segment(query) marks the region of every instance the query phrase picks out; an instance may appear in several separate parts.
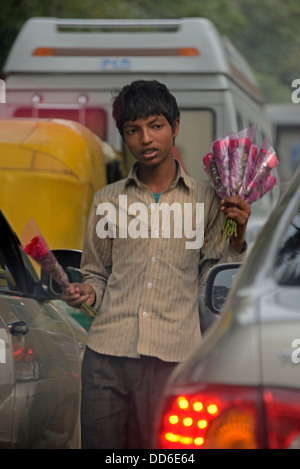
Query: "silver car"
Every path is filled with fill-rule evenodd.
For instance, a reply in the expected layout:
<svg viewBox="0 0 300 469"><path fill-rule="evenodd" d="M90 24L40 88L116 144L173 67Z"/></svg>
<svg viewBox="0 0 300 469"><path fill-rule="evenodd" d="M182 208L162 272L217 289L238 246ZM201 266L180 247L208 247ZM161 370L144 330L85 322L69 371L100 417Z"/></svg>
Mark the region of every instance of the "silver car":
<svg viewBox="0 0 300 469"><path fill-rule="evenodd" d="M300 448L300 167L289 186L261 232L246 262L238 269L237 265L219 265L210 272L206 291L207 303L212 311L216 313L222 308L219 318L205 335L202 343L185 362L178 366L169 380L157 419L157 432L155 436L155 446L159 448L181 449L236 448ZM223 302L229 290L229 294L223 307Z"/></svg>
<svg viewBox="0 0 300 469"><path fill-rule="evenodd" d="M81 361L86 342L87 333L74 319L60 308L58 301L53 301L43 288L28 258L21 248L18 239L0 210L0 448L80 448L79 418Z"/></svg>

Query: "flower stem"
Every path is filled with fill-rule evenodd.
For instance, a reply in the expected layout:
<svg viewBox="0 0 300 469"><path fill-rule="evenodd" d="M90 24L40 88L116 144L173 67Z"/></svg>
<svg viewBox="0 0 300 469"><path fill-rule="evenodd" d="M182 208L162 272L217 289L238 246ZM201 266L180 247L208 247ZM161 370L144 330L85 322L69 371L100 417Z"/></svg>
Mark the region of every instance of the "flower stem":
<svg viewBox="0 0 300 469"><path fill-rule="evenodd" d="M228 240L232 235L237 236L237 224L235 220L231 219L226 219L224 222L222 229L223 235L225 239L226 240Z"/></svg>
<svg viewBox="0 0 300 469"><path fill-rule="evenodd" d="M87 303L82 303L81 307L84 309L89 316L90 317L95 318L97 316L97 312L93 307L86 304Z"/></svg>

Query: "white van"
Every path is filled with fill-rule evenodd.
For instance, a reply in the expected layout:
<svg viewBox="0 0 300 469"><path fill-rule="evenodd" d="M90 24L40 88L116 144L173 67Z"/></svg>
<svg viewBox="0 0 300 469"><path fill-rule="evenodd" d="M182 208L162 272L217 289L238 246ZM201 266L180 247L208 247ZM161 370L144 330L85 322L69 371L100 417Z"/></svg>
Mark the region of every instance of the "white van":
<svg viewBox="0 0 300 469"><path fill-rule="evenodd" d="M272 144L272 127L265 114L261 95L250 67L227 38L221 37L212 23L205 18L192 18L169 20L89 20L45 18L32 18L24 24L11 50L4 67L6 86L6 107L8 115L18 117L51 117L78 120L123 153L128 170L133 161L126 153L111 116L112 97L120 88L136 79L155 79L164 83L176 97L181 113L181 129L176 141L176 152L187 172L197 179L206 179L201 160L208 150L211 141L229 132L257 124L257 144L266 136ZM252 216L253 236L276 202L278 194L277 188L257 203L256 220Z"/></svg>
<svg viewBox="0 0 300 469"><path fill-rule="evenodd" d="M273 125L275 145L277 150L280 161L280 178L282 187L286 187L297 168L300 164L300 103L294 103L273 103L266 106L266 113Z"/></svg>

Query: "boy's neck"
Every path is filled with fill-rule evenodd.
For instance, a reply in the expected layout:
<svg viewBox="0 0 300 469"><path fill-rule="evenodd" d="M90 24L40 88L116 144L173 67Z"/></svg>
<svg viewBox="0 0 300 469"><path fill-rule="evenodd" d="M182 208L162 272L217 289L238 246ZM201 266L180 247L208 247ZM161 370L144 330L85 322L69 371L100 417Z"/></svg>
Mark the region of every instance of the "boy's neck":
<svg viewBox="0 0 300 469"><path fill-rule="evenodd" d="M150 190L154 193L160 193L167 189L172 183L176 179L177 173L177 168L176 163L174 159L170 160L171 161L166 161L164 165L161 164L157 166L149 167L139 164L138 173L138 177L141 182L149 187Z"/></svg>

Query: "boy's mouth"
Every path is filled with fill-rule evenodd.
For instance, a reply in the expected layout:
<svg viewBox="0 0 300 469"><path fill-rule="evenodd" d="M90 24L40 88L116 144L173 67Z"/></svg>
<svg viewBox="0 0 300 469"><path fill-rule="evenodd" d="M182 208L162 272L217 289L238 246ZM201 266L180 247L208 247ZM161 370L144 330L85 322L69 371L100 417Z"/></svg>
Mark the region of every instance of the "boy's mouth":
<svg viewBox="0 0 300 469"><path fill-rule="evenodd" d="M149 159L155 157L157 154L157 149L155 148L149 148L142 151L142 153L143 157L147 159Z"/></svg>

